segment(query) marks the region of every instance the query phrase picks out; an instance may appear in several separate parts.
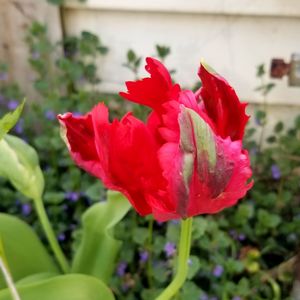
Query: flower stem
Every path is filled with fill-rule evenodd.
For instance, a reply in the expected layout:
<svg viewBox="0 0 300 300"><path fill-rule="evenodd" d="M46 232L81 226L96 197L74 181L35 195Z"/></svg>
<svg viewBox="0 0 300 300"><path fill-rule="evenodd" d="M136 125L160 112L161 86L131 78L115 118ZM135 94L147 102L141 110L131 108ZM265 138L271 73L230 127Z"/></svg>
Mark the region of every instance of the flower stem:
<svg viewBox="0 0 300 300"><path fill-rule="evenodd" d="M6 264L4 260L0 254L0 269L1 269L4 276L5 280L7 284L7 286L11 294L13 300L21 300L21 299L15 286L11 275Z"/></svg>
<svg viewBox="0 0 300 300"><path fill-rule="evenodd" d="M191 242L192 224L192 217L181 221L181 231L179 245L178 262L176 274L173 280L167 287L155 300L169 300L177 293L184 283L186 279L188 271L188 261L190 253Z"/></svg>
<svg viewBox="0 0 300 300"><path fill-rule="evenodd" d="M68 273L69 271L69 265L67 260L63 252L58 243L52 227L50 223L43 204L41 199L34 199L36 209L38 216L51 248L61 269L64 273Z"/></svg>

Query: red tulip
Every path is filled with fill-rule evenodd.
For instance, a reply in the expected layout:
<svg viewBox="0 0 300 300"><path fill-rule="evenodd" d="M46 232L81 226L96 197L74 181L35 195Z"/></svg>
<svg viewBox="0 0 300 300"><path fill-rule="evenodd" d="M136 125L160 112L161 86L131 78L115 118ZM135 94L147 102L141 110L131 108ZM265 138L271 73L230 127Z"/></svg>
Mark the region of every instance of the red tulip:
<svg viewBox="0 0 300 300"><path fill-rule="evenodd" d="M99 104L83 117L77 117L70 113L58 116L63 129L66 142L73 160L83 169L102 180L107 188L119 191L125 195L140 215L153 214L158 221L190 217L201 214L213 214L233 205L252 187L253 182L248 182L252 174L248 154L242 147L244 129L249 117L245 113L245 104L241 104L233 88L221 77L209 71L202 64L198 72L203 86L195 95L192 91L181 90L179 85L173 84L169 72L160 62L152 58L147 58L146 69L151 76L135 82L126 82L128 92L119 94L129 100L152 108L146 124L129 113L120 120L109 121L108 110L104 104Z"/></svg>

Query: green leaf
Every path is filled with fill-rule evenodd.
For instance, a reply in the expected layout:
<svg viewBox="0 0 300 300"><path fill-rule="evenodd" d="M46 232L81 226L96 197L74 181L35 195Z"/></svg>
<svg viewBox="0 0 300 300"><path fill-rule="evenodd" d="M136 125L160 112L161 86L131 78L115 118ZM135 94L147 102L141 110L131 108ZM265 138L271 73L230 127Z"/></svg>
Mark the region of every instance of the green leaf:
<svg viewBox="0 0 300 300"><path fill-rule="evenodd" d="M261 77L266 73L265 70L265 65L263 64L261 64L257 66L257 70L256 75L259 79Z"/></svg>
<svg viewBox="0 0 300 300"><path fill-rule="evenodd" d="M148 229L146 228L141 227L137 227L133 229L133 240L136 244L141 245L143 245L146 241L148 237Z"/></svg>
<svg viewBox="0 0 300 300"><path fill-rule="evenodd" d="M200 268L200 261L198 257L196 256L190 256L188 264L189 264L188 273L187 277L189 280L193 278L196 275Z"/></svg>
<svg viewBox="0 0 300 300"><path fill-rule="evenodd" d="M21 114L24 106L25 101L24 101L12 112L10 112L3 116L0 120L0 141L4 136L4 135L10 131L15 125L20 117Z"/></svg>
<svg viewBox="0 0 300 300"><path fill-rule="evenodd" d="M135 61L137 56L136 55L134 51L130 49L129 51L128 49L127 56L128 62L133 62Z"/></svg>
<svg viewBox="0 0 300 300"><path fill-rule="evenodd" d="M68 274L38 281L38 282L26 284L17 284L18 291L22 300L41 300L39 299L48 300L113 300L115 299L109 288L99 280L93 277L79 274ZM4 290L0 291L0 300L12 300L8 290Z"/></svg>
<svg viewBox="0 0 300 300"><path fill-rule="evenodd" d="M103 280L104 282L108 282L114 270L115 262L118 253L122 243L113 237L114 226L123 218L130 208L130 205L127 199L119 193L108 191L108 200L94 205L85 212L82 219L83 227L83 235L81 243L75 255L72 268L72 272L92 275Z"/></svg>
<svg viewBox="0 0 300 300"><path fill-rule="evenodd" d="M9 180L16 189L26 196L32 199L40 198L43 192L44 186L44 180L42 172L39 166L38 157L34 149L21 139L7 134L4 139L0 141L0 176Z"/></svg>
<svg viewBox="0 0 300 300"><path fill-rule="evenodd" d="M16 281L33 274L38 273L45 272L57 274L58 270L51 257L47 252L35 233L27 224L15 217L10 216L6 214L0 214L0 237L4 249L6 261L8 265L13 278ZM0 289L6 287L4 278L0 274Z"/></svg>
<svg viewBox="0 0 300 300"><path fill-rule="evenodd" d="M47 0L47 2L49 2L51 4L60 6L61 5L64 3L64 0Z"/></svg>
<svg viewBox="0 0 300 300"><path fill-rule="evenodd" d="M282 121L280 121L277 123L276 124L274 128L274 130L276 133L280 133L284 128L284 125Z"/></svg>

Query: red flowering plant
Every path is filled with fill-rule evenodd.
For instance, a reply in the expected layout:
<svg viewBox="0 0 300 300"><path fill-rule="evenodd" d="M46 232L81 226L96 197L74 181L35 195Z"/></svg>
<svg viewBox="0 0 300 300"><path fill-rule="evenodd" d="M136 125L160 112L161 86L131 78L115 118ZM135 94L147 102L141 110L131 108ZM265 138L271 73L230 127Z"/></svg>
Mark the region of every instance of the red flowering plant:
<svg viewBox="0 0 300 300"><path fill-rule="evenodd" d="M63 136L75 163L88 172L100 179L108 189L116 190L124 194L138 213L143 216L151 214L159 221L182 219L182 230L179 247L179 256L177 274L172 282L157 299L170 299L184 282L188 268L187 262L191 240L191 231L192 217L201 214L214 214L237 203L254 184L250 179L252 175L248 153L242 146L242 142L245 126L249 118L245 112L246 104L240 102L233 88L221 77L202 64L198 73L203 86L195 93L189 90L183 90L178 84L174 84L168 71L163 64L153 58L147 58L146 70L151 76L134 82L126 82L127 92L119 93L122 97L133 102L150 107L152 110L145 123L128 113L120 120L109 121L108 109L104 104L100 103L84 116L79 117L69 113L58 116L63 130Z"/></svg>

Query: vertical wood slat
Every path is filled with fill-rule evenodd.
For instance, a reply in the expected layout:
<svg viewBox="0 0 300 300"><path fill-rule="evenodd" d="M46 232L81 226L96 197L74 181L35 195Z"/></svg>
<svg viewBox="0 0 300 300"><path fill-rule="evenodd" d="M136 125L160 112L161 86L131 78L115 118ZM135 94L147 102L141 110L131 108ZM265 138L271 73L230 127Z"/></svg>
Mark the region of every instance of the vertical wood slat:
<svg viewBox="0 0 300 300"><path fill-rule="evenodd" d="M55 6L49 4L44 0L0 0L0 61L9 65L9 80L17 82L28 97L28 100L39 98L33 88L32 83L34 77L34 73L31 69L28 60L30 54L25 41L26 33L28 28L34 20L41 22L47 25L50 40L54 42L60 40L62 36L61 22L60 18L59 9Z"/></svg>

